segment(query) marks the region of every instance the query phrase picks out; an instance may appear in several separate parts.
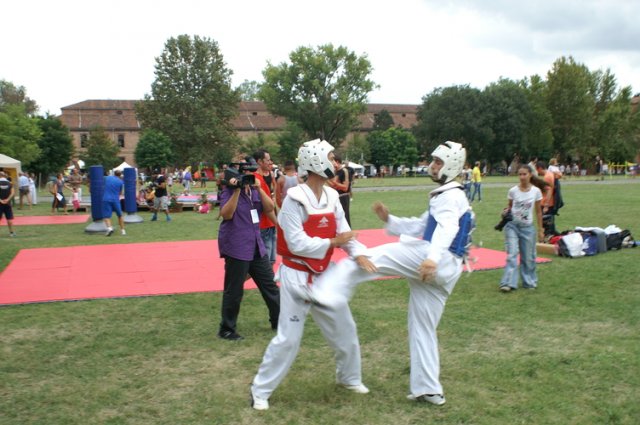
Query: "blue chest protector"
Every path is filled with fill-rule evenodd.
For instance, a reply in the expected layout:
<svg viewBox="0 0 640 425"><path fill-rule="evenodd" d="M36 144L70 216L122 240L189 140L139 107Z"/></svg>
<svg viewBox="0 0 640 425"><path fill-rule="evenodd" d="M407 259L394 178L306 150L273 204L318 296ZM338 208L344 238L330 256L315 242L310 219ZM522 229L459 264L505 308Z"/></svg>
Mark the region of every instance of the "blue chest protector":
<svg viewBox="0 0 640 425"><path fill-rule="evenodd" d="M459 218L459 229L452 243L449 248L450 252L459 257L463 257L467 253L471 245L471 235L475 227L475 218L472 211L467 211ZM437 225L437 222L431 214L428 217L427 222L423 236L424 240L431 242L432 237Z"/></svg>

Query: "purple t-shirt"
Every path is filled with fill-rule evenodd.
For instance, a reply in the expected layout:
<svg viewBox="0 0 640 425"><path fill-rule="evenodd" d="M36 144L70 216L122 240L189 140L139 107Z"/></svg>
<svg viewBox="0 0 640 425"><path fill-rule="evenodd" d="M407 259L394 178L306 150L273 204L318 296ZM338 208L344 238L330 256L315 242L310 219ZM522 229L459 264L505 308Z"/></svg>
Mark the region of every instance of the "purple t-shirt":
<svg viewBox="0 0 640 425"><path fill-rule="evenodd" d="M228 256L240 260L250 261L254 259L256 246L258 248L260 257L267 254L260 233L259 223L253 223L252 219L251 210L255 208L258 218L262 212L262 204L258 190L252 187L250 200L243 188L238 200L238 204L235 212L231 220L223 220L219 227L218 242L219 251L221 257ZM220 204L221 209L229 200L233 194L234 189L226 188L221 192Z"/></svg>

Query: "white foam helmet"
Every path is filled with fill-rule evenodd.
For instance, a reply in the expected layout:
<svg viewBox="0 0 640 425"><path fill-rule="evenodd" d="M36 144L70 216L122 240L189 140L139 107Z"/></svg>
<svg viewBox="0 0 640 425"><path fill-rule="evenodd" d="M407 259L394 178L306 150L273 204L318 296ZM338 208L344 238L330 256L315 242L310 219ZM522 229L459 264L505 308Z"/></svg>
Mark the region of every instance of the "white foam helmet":
<svg viewBox="0 0 640 425"><path fill-rule="evenodd" d="M430 164L429 171L432 179L437 182L443 184L450 182L458 176L462 171L466 158L466 150L458 143L450 141L446 141L434 150L431 155L434 158L438 158L443 161L443 165L436 176L433 172Z"/></svg>
<svg viewBox="0 0 640 425"><path fill-rule="evenodd" d="M317 139L306 142L299 148L298 155L299 171L303 171L312 172L326 178L333 178L335 174L335 169L333 161L330 161L328 157L329 153L333 151L334 147L324 140Z"/></svg>

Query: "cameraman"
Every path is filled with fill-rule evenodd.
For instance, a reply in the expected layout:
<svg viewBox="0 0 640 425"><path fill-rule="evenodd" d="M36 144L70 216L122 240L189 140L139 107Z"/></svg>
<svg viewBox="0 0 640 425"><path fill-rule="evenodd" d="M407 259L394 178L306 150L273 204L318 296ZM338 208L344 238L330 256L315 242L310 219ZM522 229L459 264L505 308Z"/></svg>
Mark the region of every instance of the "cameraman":
<svg viewBox="0 0 640 425"><path fill-rule="evenodd" d="M274 205L269 195L265 193L253 175L251 169L241 165L239 172L228 168L226 186L222 191L220 201L220 214L223 220L219 229L218 242L220 255L225 261L224 289L221 313L222 317L218 334L220 338L234 341L244 339L236 331L236 325L243 293L243 287L246 275L252 276L268 308L272 330L277 328L280 306L279 289L274 282L274 272L261 237L259 224L261 214L273 214Z"/></svg>

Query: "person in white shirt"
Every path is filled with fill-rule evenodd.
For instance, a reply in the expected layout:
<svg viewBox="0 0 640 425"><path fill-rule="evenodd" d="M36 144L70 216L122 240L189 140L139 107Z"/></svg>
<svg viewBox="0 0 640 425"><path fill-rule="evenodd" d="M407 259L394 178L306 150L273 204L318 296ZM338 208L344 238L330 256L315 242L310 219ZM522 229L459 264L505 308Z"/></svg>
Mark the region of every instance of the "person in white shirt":
<svg viewBox="0 0 640 425"><path fill-rule="evenodd" d="M26 198L30 210L31 208L30 186L29 179L27 173L21 172L18 178L19 198L19 210L23 209L23 199Z"/></svg>
<svg viewBox="0 0 640 425"><path fill-rule="evenodd" d="M328 307L339 306L347 303L359 283L385 276L402 276L408 279L410 290L408 321L410 354L410 392L407 399L441 405L446 403L439 377L440 365L436 330L444 309L447 298L452 292L462 272L464 259L474 225L473 213L462 185L455 180L461 172L466 159L466 152L461 144L448 141L433 150L429 173L432 179L441 185L430 193L428 209L420 217L402 218L391 215L387 207L379 202L374 203L373 210L386 225L387 233L400 236L399 242L386 244L371 248L363 254L376 267L373 273L360 265L361 257L343 260L315 281L314 292L317 302Z"/></svg>
<svg viewBox="0 0 640 425"><path fill-rule="evenodd" d="M318 304L313 297L311 289L315 280L328 269L334 247L340 247L353 256L365 251L366 247L355 240L355 234L348 225L337 192L326 185L327 180L335 176L334 148L328 142L317 139L303 144L298 153L299 170L309 174L306 182L290 188L277 217L278 225L277 250L282 257L282 264L278 270L278 277L281 283L280 294L280 313L276 335L267 348L262 362L251 386L252 407L257 410L269 409L269 398L287 374L297 355L303 334L306 317L309 312L335 353L336 363L336 383L352 392L366 394L370 390L362 384L360 348L355 324L348 305L344 304L332 310ZM372 272L374 268L367 258L361 256L361 265Z"/></svg>
<svg viewBox="0 0 640 425"><path fill-rule="evenodd" d="M528 289L536 289L538 280L536 269L536 223L537 225L537 238L541 243L544 239L543 216L541 203L542 199L541 189L548 185L543 179L533 175L529 165L523 164L518 167L519 184L511 188L508 192L508 205L504 212L503 216L510 212L511 220L504 225L505 243L507 254L507 263L501 280L499 289L503 292L509 292L517 289L519 276L522 280L522 287ZM520 257L520 264L518 267L518 257Z"/></svg>

